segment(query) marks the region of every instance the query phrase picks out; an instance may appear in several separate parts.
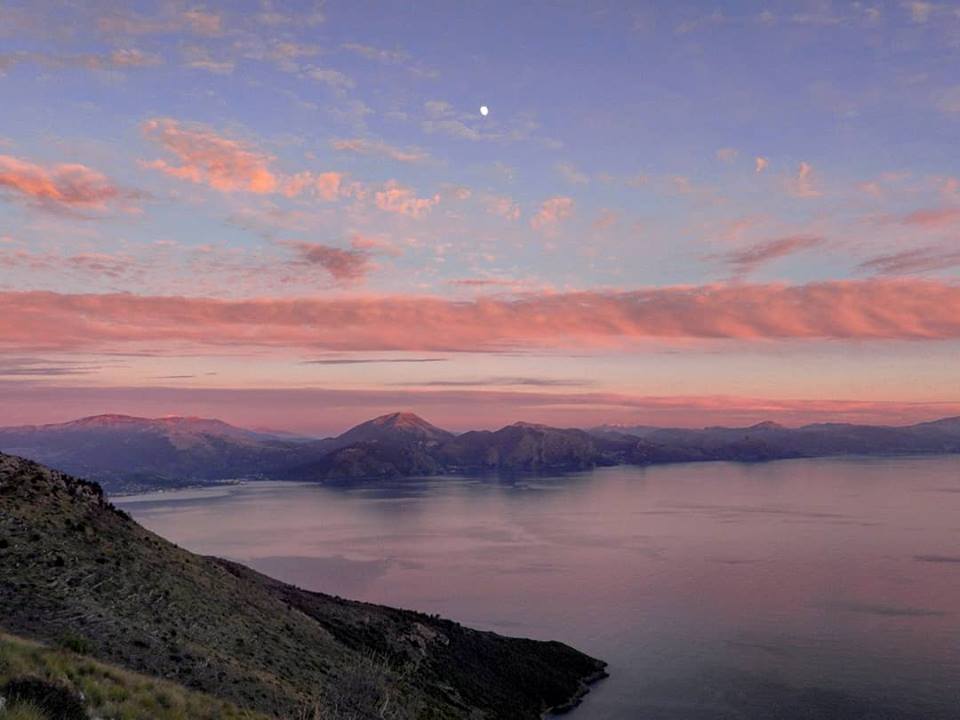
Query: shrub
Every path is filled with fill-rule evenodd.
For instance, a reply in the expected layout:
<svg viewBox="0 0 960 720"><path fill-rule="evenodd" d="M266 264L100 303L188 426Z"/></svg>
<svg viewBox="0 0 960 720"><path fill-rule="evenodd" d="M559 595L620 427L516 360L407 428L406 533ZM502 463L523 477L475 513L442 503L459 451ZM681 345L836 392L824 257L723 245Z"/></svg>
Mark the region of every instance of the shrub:
<svg viewBox="0 0 960 720"><path fill-rule="evenodd" d="M92 643L85 637L71 633L66 633L58 640L58 646L63 649L82 655L89 655L93 650Z"/></svg>
<svg viewBox="0 0 960 720"><path fill-rule="evenodd" d="M296 720L409 720L418 716L421 704L408 695L409 687L406 681L417 670L413 665L397 670L386 658L375 655L363 655L348 667L343 674L320 694L316 703L301 710Z"/></svg>
<svg viewBox="0 0 960 720"><path fill-rule="evenodd" d="M32 677L22 677L9 680L0 691L0 695L6 698L12 709L17 706L32 704L44 716L58 720L89 720L81 698L71 690L58 684Z"/></svg>

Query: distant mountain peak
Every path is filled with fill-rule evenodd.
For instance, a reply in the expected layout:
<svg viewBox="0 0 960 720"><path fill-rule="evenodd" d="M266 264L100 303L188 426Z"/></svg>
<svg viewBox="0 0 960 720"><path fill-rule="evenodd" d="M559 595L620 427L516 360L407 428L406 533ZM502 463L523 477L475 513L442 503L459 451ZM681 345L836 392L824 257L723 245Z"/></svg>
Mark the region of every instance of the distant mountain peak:
<svg viewBox="0 0 960 720"><path fill-rule="evenodd" d="M506 427L511 427L525 429L533 429L535 430L552 429L548 426L543 424L537 423L533 423L525 421L517 421Z"/></svg>
<svg viewBox="0 0 960 720"><path fill-rule="evenodd" d="M433 425L416 414L409 412L394 412L380 416L351 428L336 439L341 443L349 442L405 440L414 439L424 441L439 441L451 438L454 434Z"/></svg>
<svg viewBox="0 0 960 720"><path fill-rule="evenodd" d="M380 416L369 421L371 424L401 428L406 427L434 427L433 425L414 413L410 412L394 412Z"/></svg>
<svg viewBox="0 0 960 720"><path fill-rule="evenodd" d="M750 426L746 429L751 430L780 430L785 429L785 426L773 421L763 421Z"/></svg>

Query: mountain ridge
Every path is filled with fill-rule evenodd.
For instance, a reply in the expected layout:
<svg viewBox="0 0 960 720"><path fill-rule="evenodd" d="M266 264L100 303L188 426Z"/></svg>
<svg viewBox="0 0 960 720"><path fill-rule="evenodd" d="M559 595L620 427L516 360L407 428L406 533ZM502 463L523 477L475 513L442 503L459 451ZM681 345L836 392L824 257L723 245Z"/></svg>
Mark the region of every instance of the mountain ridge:
<svg viewBox="0 0 960 720"><path fill-rule="evenodd" d="M457 434L434 425L412 412L393 412L363 422L334 437L319 439L279 437L240 428L219 420L173 416L152 419L113 414L92 416L68 423L0 428L0 450L19 454L76 475L89 476L105 484L110 492L128 492L256 478L319 481L354 481L436 475L446 473L508 473L577 471L605 465L717 461L757 461L836 455L887 455L960 453L960 417L950 417L909 425L890 426L843 423L816 423L790 428L768 420L746 427L671 428L608 426L590 429L560 428L520 421L495 430L473 430Z"/></svg>

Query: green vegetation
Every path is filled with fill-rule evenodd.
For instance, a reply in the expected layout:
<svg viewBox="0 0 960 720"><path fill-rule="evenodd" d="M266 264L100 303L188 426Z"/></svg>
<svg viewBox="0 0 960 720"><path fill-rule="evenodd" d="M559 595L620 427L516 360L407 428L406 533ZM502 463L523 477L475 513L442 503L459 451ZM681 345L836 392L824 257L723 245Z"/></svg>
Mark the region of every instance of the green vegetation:
<svg viewBox="0 0 960 720"><path fill-rule="evenodd" d="M202 693L194 692L172 683L122 670L68 651L49 647L6 634L0 634L0 689L12 681L29 678L41 680L66 689L82 699L89 716L111 720L140 720L144 718L155 720L266 720L264 716ZM9 700L0 715L3 720L55 720L35 703Z"/></svg>

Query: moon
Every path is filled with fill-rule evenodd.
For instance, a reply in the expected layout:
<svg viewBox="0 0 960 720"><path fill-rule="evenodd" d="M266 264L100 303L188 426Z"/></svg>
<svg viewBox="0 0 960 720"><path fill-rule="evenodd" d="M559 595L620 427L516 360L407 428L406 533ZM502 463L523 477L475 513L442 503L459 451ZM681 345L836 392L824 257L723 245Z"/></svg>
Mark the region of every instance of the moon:
<svg viewBox="0 0 960 720"><path fill-rule="evenodd" d="M483 116L487 116L489 112L489 108L485 105L480 106L480 114Z"/></svg>

